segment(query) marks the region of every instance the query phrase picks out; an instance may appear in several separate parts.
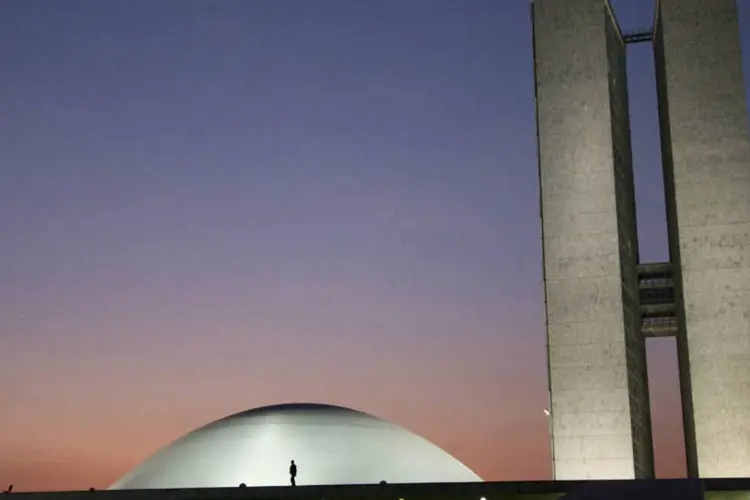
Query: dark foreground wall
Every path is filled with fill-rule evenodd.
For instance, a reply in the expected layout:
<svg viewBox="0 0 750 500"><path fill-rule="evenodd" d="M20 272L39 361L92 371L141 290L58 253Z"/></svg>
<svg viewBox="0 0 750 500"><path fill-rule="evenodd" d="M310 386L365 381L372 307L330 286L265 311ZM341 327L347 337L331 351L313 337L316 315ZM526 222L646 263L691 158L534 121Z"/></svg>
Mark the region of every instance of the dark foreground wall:
<svg viewBox="0 0 750 500"><path fill-rule="evenodd" d="M598 481L517 482L513 483L468 483L367 485L249 488L186 489L172 490L140 490L16 493L8 494L18 500L229 500L467 500L554 500L558 499L581 500L737 500L750 498L750 478L746 479L700 480L644 480Z"/></svg>

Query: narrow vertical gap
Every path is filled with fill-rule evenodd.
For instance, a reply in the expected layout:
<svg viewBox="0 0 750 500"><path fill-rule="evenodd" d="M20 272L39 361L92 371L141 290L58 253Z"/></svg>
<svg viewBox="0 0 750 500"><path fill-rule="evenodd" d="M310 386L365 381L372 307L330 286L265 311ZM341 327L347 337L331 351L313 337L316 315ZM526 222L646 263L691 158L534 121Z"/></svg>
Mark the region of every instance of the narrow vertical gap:
<svg viewBox="0 0 750 500"><path fill-rule="evenodd" d="M661 161L661 148L655 72L652 47L650 43L641 43L628 46L628 90L630 98L631 138L633 152L633 164L640 262L663 262L669 260L666 209Z"/></svg>
<svg viewBox="0 0 750 500"><path fill-rule="evenodd" d="M628 90L630 98L631 138L633 153L633 165L640 262L669 262L669 252L666 211L662 166L658 108L653 48L650 43L641 43L628 46ZM686 467L681 398L675 338L649 339L646 349L653 444L656 478L686 477Z"/></svg>
<svg viewBox="0 0 750 500"><path fill-rule="evenodd" d="M639 257L641 263L669 261L669 252L665 195L662 169L658 103L653 48L651 42L628 45L628 88L630 112L631 137L638 237ZM687 469L686 464L676 340L673 338L648 339L646 347L652 431L656 477L664 478L686 477ZM611 0L623 32L642 31L653 26L655 0Z"/></svg>
<svg viewBox="0 0 750 500"><path fill-rule="evenodd" d="M649 375L650 400L655 459L656 478L684 478L687 474L679 378L676 339L672 337L647 339L647 364Z"/></svg>
<svg viewBox="0 0 750 500"><path fill-rule="evenodd" d="M631 131L631 138L635 191L640 262L662 262L669 260L665 202L661 164L661 149L655 72L652 43L628 44L627 59L627 73ZM623 33L644 31L652 28L656 4L656 0L609 0L618 19L619 24Z"/></svg>

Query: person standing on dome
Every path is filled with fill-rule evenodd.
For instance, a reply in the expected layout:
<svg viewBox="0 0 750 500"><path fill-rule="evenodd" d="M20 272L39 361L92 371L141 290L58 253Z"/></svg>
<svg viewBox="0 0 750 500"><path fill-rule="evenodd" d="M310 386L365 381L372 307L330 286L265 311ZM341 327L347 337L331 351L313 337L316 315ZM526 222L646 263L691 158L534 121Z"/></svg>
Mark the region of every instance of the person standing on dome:
<svg viewBox="0 0 750 500"><path fill-rule="evenodd" d="M290 476L291 486L296 486L297 467L294 461L295 460L292 460L289 468L289 472Z"/></svg>

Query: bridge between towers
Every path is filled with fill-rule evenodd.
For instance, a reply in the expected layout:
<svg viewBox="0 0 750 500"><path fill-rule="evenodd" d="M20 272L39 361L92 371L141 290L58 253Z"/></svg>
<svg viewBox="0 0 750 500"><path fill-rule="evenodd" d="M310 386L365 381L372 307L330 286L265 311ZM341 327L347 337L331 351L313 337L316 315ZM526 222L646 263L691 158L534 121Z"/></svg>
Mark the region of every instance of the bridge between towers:
<svg viewBox="0 0 750 500"><path fill-rule="evenodd" d="M646 338L676 336L678 331L675 302L676 298L673 276L672 263L657 263L639 264L638 269L640 309L642 319L641 326L641 331Z"/></svg>
<svg viewBox="0 0 750 500"><path fill-rule="evenodd" d="M626 44L633 44L638 43L649 42L653 40L653 31L652 27L647 29L642 29L626 32L622 34L623 39Z"/></svg>

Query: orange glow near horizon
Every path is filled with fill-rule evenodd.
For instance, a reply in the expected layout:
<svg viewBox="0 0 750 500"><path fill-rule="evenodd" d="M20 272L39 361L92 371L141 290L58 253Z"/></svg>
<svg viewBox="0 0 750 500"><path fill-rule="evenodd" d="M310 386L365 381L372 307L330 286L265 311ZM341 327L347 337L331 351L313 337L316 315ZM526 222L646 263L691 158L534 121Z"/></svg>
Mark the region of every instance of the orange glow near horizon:
<svg viewBox="0 0 750 500"><path fill-rule="evenodd" d="M529 0L315 0L213 0L3 0L0 23L0 490L13 483L15 491L103 489L158 449L203 424L245 409L288 402L320 402L358 409L400 425L444 448L487 481L549 480L548 392L532 42ZM639 47L628 58L640 258L661 263L668 258L653 57ZM685 475L675 350L671 339L649 340L649 369L658 477ZM653 0L612 0L623 30L653 22ZM746 67L750 68L750 30L743 30L743 47ZM750 2L742 2L742 23L750 22Z"/></svg>

